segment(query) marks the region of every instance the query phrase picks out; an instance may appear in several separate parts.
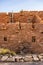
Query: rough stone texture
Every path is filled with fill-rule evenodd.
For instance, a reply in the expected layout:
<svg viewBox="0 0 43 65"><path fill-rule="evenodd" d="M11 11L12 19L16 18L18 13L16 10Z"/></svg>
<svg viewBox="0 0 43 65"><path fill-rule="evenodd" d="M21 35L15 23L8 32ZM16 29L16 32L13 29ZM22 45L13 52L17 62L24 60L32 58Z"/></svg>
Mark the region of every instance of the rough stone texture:
<svg viewBox="0 0 43 65"><path fill-rule="evenodd" d="M27 56L24 57L24 62L32 62L33 60L31 55Z"/></svg>
<svg viewBox="0 0 43 65"><path fill-rule="evenodd" d="M33 61L39 61L39 57L38 59L37 55L33 55Z"/></svg>
<svg viewBox="0 0 43 65"><path fill-rule="evenodd" d="M1 61L6 61L8 58L8 56L2 56Z"/></svg>
<svg viewBox="0 0 43 65"><path fill-rule="evenodd" d="M35 11L36 12L32 11L30 12L26 11L22 11L19 13L13 13L13 18L11 22L11 16L10 16L8 12L8 14L4 13L0 13L0 47L3 48L1 47L6 48L13 50L17 53L23 54L26 53L42 53L43 51L43 15L42 17L43 12L39 12ZM32 42L32 37L35 36L35 42ZM4 40L4 36L5 38L8 40ZM33 26L33 27L32 28L32 26Z"/></svg>
<svg viewBox="0 0 43 65"><path fill-rule="evenodd" d="M30 56L29 54L24 56L20 55L13 56L3 55L0 59L0 61L3 62L3 61L6 62L36 62L43 61L43 55L38 54L40 55L35 54L31 54Z"/></svg>

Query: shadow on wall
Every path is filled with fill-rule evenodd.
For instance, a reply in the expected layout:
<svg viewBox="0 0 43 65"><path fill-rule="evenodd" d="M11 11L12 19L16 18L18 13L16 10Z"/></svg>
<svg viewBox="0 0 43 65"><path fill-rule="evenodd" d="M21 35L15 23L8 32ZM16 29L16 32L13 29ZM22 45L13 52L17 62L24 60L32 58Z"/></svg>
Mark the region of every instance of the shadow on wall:
<svg viewBox="0 0 43 65"><path fill-rule="evenodd" d="M30 48L31 46L30 42L24 41L22 42L21 42L19 46L17 51L15 52L18 54L23 54L32 53Z"/></svg>

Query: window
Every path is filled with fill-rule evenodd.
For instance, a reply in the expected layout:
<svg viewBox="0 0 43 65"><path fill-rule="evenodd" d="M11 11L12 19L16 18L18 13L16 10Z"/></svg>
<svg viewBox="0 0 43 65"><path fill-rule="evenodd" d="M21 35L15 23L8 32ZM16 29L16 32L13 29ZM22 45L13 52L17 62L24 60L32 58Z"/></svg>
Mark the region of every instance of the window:
<svg viewBox="0 0 43 65"><path fill-rule="evenodd" d="M19 21L19 28L21 31L21 25Z"/></svg>
<svg viewBox="0 0 43 65"><path fill-rule="evenodd" d="M35 42L36 41L35 36L32 36L32 42Z"/></svg>
<svg viewBox="0 0 43 65"><path fill-rule="evenodd" d="M28 19L29 21L31 20L29 19Z"/></svg>
<svg viewBox="0 0 43 65"><path fill-rule="evenodd" d="M33 30L35 27L34 23L32 26Z"/></svg>
<svg viewBox="0 0 43 65"><path fill-rule="evenodd" d="M7 41L7 37L4 37L4 41Z"/></svg>
<svg viewBox="0 0 43 65"><path fill-rule="evenodd" d="M40 33L43 34L43 32Z"/></svg>
<svg viewBox="0 0 43 65"><path fill-rule="evenodd" d="M7 23L9 23L8 21Z"/></svg>

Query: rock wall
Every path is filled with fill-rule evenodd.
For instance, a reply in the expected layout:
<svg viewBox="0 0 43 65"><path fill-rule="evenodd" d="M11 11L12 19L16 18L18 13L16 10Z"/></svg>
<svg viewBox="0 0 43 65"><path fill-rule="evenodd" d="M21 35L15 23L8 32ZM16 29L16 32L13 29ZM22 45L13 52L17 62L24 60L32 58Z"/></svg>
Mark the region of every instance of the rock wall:
<svg viewBox="0 0 43 65"><path fill-rule="evenodd" d="M22 52L22 53L42 53L43 52L43 20L40 18L40 16L38 15L41 13L37 12L36 13L35 12L20 12L20 13L13 13L13 19L11 19L11 17L10 17L9 13L7 14L0 13L0 47L3 47L3 48L8 48L15 51L16 53L21 53ZM6 19L3 20L3 18L6 18ZM11 20L12 20L12 23ZM39 14L38 14L39 13ZM7 17L7 18L6 17ZM34 22L34 23L33 23Z"/></svg>

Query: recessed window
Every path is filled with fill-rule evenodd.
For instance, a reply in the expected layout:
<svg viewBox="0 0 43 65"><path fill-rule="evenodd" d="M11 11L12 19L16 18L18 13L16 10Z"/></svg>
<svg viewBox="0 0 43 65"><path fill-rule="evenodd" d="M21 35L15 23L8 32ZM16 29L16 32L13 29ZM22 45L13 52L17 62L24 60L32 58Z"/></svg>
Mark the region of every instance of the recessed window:
<svg viewBox="0 0 43 65"><path fill-rule="evenodd" d="M19 29L21 29L21 24L19 22Z"/></svg>
<svg viewBox="0 0 43 65"><path fill-rule="evenodd" d="M43 34L43 32L40 33Z"/></svg>
<svg viewBox="0 0 43 65"><path fill-rule="evenodd" d="M35 36L32 36L32 42L35 42L36 41Z"/></svg>
<svg viewBox="0 0 43 65"><path fill-rule="evenodd" d="M7 37L4 37L4 41L7 41Z"/></svg>
<svg viewBox="0 0 43 65"><path fill-rule="evenodd" d="M7 23L9 23L8 21Z"/></svg>
<svg viewBox="0 0 43 65"><path fill-rule="evenodd" d="M29 21L31 20L29 19L28 19Z"/></svg>
<svg viewBox="0 0 43 65"><path fill-rule="evenodd" d="M32 26L33 30L35 27L34 23Z"/></svg>

